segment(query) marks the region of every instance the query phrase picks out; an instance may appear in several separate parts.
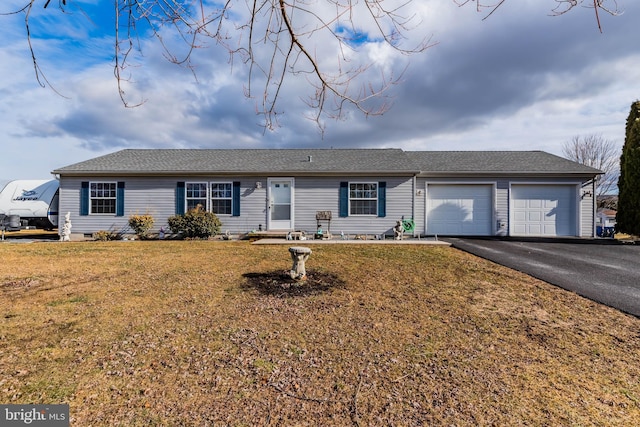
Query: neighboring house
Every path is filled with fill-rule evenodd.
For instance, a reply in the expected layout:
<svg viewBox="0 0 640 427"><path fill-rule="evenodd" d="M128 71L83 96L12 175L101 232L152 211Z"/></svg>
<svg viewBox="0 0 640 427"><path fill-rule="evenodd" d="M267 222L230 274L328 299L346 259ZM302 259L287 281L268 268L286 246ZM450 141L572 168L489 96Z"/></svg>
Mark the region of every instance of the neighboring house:
<svg viewBox="0 0 640 427"><path fill-rule="evenodd" d="M593 237L595 228L594 179L601 171L543 152L445 152L405 151L398 149L227 149L127 149L54 170L60 181L59 209L63 213L70 212L73 232L88 235L101 230L127 232L128 216L147 212L156 219L155 228L166 227L168 217L198 205L216 213L222 222L222 230L237 234L258 230L304 230L311 235L316 228L316 213L331 211L331 233L392 235L395 222L402 218L414 218L416 236L451 235L572 236Z"/></svg>
<svg viewBox="0 0 640 427"><path fill-rule="evenodd" d="M617 211L611 209L601 208L597 209L596 216L596 232L597 236L602 237L613 237L615 229L616 223L616 217Z"/></svg>
<svg viewBox="0 0 640 427"><path fill-rule="evenodd" d="M596 216L597 216L596 223L597 226L608 227L615 227L616 223L616 217L617 211L609 209L598 209Z"/></svg>

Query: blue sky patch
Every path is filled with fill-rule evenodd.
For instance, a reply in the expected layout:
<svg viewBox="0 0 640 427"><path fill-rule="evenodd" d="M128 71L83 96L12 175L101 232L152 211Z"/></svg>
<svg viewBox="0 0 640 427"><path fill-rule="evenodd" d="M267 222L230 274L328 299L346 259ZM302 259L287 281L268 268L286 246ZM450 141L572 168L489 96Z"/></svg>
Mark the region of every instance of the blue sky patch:
<svg viewBox="0 0 640 427"><path fill-rule="evenodd" d="M345 41L349 45L353 47L359 47L367 43L376 43L382 40L379 38L370 38L369 34L360 30L349 27L342 25L338 25L335 30L335 33Z"/></svg>

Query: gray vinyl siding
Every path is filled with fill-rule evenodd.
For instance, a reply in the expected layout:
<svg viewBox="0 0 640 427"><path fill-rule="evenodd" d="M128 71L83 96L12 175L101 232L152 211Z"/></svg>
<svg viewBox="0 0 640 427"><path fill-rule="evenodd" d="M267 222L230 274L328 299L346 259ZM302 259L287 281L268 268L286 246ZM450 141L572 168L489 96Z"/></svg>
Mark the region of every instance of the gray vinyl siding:
<svg viewBox="0 0 640 427"><path fill-rule="evenodd" d="M267 219L267 177L218 177L214 176L192 177L110 177L106 178L94 177L61 177L59 206L61 215L71 212L72 232L76 234L90 234L102 230L129 234L128 219L131 215L149 213L154 217L155 223L152 232L158 232L162 226L168 231L167 219L175 214L175 203L176 187L178 182L240 182L240 216L219 215L222 224L221 231L239 235L262 227L266 231ZM332 210L331 233L338 234L342 231L346 234L391 234L395 221L404 216L410 218L412 203L412 177L384 177L337 178L315 177L295 178L294 187L294 229L313 233L316 229L316 211ZM386 181L386 217L352 216L345 218L339 218L339 187L341 181L376 182ZM82 181L125 181L124 202L124 216L106 215L80 215L80 196ZM257 188L256 182L261 182L261 188Z"/></svg>
<svg viewBox="0 0 640 427"><path fill-rule="evenodd" d="M346 234L393 235L393 225L403 216L410 219L412 206L412 177L372 177L342 178L329 178L319 177L295 179L295 229L311 233L316 230L317 224L315 219L317 211L328 211L332 211L331 234L338 235L342 232ZM357 216L339 217L339 189L341 181L354 182L386 182L386 217L368 216ZM326 228L326 222L322 221L323 229Z"/></svg>
<svg viewBox="0 0 640 427"><path fill-rule="evenodd" d="M240 181L240 216L218 216L222 224L221 230L223 233L227 231L235 235L248 232L254 230L258 230L261 225L266 230L266 207L267 177L235 177L231 178L213 178L209 181L221 180L220 181ZM261 188L256 188L259 181Z"/></svg>
<svg viewBox="0 0 640 427"><path fill-rule="evenodd" d="M504 221L509 222L509 181L501 179L496 182L496 216L495 214L496 221ZM495 225L498 227L498 224Z"/></svg>
<svg viewBox="0 0 640 427"><path fill-rule="evenodd" d="M594 204L595 190L595 185L592 180L581 188L584 195L581 197L580 204L580 237L595 237L595 232L594 228L595 220L595 208Z"/></svg>
<svg viewBox="0 0 640 427"><path fill-rule="evenodd" d="M313 233L316 229L316 212L330 210L332 214L330 230L334 235L344 234L392 235L392 229L396 221L402 218L414 218L416 225L415 234L424 235L426 211L426 183L438 183L493 184L495 189L494 200L494 232L499 233L496 222L509 221L510 185L531 183L542 184L571 184L581 187L575 179L537 179L533 178L505 179L480 178L476 179L434 178L417 178L415 190L412 177L381 177L369 176L356 178L340 177L295 177L294 182L294 229ZM237 181L241 182L240 197L240 216L220 215L221 231L239 234L262 228L267 230L267 176L223 177L212 176L194 177L183 176L167 177L64 177L60 178L59 210L61 219L67 212L71 213L72 233L89 234L102 230L129 233L128 219L131 215L149 213L156 219L152 232L158 232L161 226L168 230L167 219L175 214L175 199L177 182L188 182ZM352 216L341 218L339 214L339 189L341 181L356 182L386 182L386 216ZM125 181L124 202L124 216L106 215L80 215L80 191L82 181ZM592 237L594 220L593 195L593 184L589 183L578 192L578 235L582 237ZM592 193L580 198L586 192ZM328 226L323 221L323 229Z"/></svg>
<svg viewBox="0 0 640 427"><path fill-rule="evenodd" d="M176 180L172 178L122 178L102 177L80 178L61 177L59 201L59 211L63 217L67 212L71 212L72 233L91 234L100 230L129 233L128 219L131 215L149 213L154 217L155 223L152 232L157 232L163 225L167 230L167 218L175 213L175 194ZM80 201L81 183L84 181L98 182L105 181L121 181L125 183L124 198L124 215L122 216L96 214L80 215Z"/></svg>
<svg viewBox="0 0 640 427"><path fill-rule="evenodd" d="M69 212L72 227L71 232L75 234L78 233L91 233L101 230L111 230L115 232L122 230L124 224L126 226L126 220L122 217L117 217L114 215L102 215L80 216L81 185L82 181L117 181L117 179L111 178L94 178L88 179L68 178L63 176L60 177L59 200L59 211L60 223L65 220L61 219ZM125 190L125 199L126 197L126 188Z"/></svg>
<svg viewBox="0 0 640 427"><path fill-rule="evenodd" d="M418 178L416 180L415 197L413 213L413 217L415 224L414 235L425 235L426 202L426 180Z"/></svg>
<svg viewBox="0 0 640 427"><path fill-rule="evenodd" d="M134 214L150 213L155 219L154 233L167 226L167 219L175 214L177 182L240 182L240 216L220 215L222 231L237 234L268 227L268 181L270 177L294 178L294 199L293 228L311 233L316 229L316 211L332 211L331 230L333 234L390 234L397 219L413 217L416 227L414 234L425 234L427 183L442 184L491 184L494 190L492 212L492 233L502 234L498 223L506 221L510 230L511 184L559 184L574 185L576 189L576 234L583 237L592 237L594 226L593 185L589 182L581 188L582 184L601 173L595 169L540 151L518 152L404 152L398 149L311 150L305 149L281 150L124 150L54 170L60 177L59 211L61 216L71 213L72 233L90 234L102 230L129 233L128 218ZM340 217L340 182L386 182L385 216L356 216ZM124 210L117 211L120 215L81 215L82 192L81 185L84 181L124 182ZM123 192L117 191L118 201ZM350 179L349 174L359 176Z"/></svg>
<svg viewBox="0 0 640 427"><path fill-rule="evenodd" d="M71 212L72 233L89 234L102 230L129 233L128 219L131 215L149 213L154 217L155 221L152 232L158 232L162 226L168 231L167 221L169 217L175 215L175 205L176 187L178 182L224 182L241 181L241 186L241 214L238 218L226 215L218 216L222 223L222 232L228 230L233 233L250 231L258 228L259 224L265 224L266 216L265 192L266 178L263 184L263 189L255 189L256 178L202 177L135 177L99 178L93 177L73 178L61 177L59 209L63 217L67 212ZM106 215L80 215L80 195L81 181L125 181L124 202L124 216Z"/></svg>
<svg viewBox="0 0 640 427"><path fill-rule="evenodd" d="M437 178L427 178L417 177L415 209L416 233L425 234L426 202L426 184L445 184L450 183L478 184L495 183L494 212L495 223L493 227L497 235L501 233L497 226L500 221L506 222L507 230L510 228L508 223L510 218L510 184L556 184L575 185L579 187L580 182L570 178L515 178L509 179L484 177L475 179ZM580 198L581 194L575 194L579 201L577 205L578 225L579 230L576 231L576 235L582 237L593 237L594 212L593 203L593 197L589 195ZM584 192L589 191L593 194L593 185L589 184L581 190Z"/></svg>

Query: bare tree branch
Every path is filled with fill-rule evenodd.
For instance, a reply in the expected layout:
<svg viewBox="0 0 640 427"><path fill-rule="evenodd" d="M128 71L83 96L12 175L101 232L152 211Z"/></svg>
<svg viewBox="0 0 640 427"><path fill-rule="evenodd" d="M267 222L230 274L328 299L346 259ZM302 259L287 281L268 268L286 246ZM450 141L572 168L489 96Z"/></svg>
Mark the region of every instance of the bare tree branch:
<svg viewBox="0 0 640 427"><path fill-rule="evenodd" d="M582 136L576 136L563 144L562 153L566 158L600 170L605 173L596 180L596 196L603 196L609 194L615 187L617 183L619 174L619 164L620 150L613 141L608 140L597 134Z"/></svg>
<svg viewBox="0 0 640 427"><path fill-rule="evenodd" d="M579 6L581 6L593 8L596 22L598 28L602 33L602 28L600 18L600 11L614 16L622 14L622 10L619 7L617 0L554 0L557 4L551 11L551 15L556 16L562 15L570 11ZM483 19L489 18L499 8L508 1L506 0L452 0L459 6L464 6L475 1L477 12L483 12L488 11L486 15Z"/></svg>
<svg viewBox="0 0 640 427"><path fill-rule="evenodd" d="M420 19L409 10L413 0L227 0L221 4L204 0L114 0L114 73L120 98L125 106L134 107L145 103L144 99L132 103L124 89L125 83L133 83L131 68L136 66L135 60L142 52L142 39L155 38L162 48L164 56L169 62L188 68L198 79L192 61L195 51L205 47L208 40L228 51L232 68L237 56L246 65L248 74L245 96L256 99L256 113L263 115L265 130L277 127L282 91L292 78L304 77L312 90L305 103L315 112L309 117L321 127L322 117L341 119L348 110L355 109L367 116L384 114L391 104L385 95L390 88L399 82L404 70L398 74L372 63L364 64L354 61L354 52L373 46L387 46L398 54L409 56L423 51L434 45L428 36L407 47L410 33L417 28ZM614 15L621 13L615 0L553 0L557 3L551 14L561 16L579 5L593 7L599 28L601 11ZM4 15L25 14L24 24L37 82L42 86L51 86L39 65L32 41L30 15L38 0L25 0L24 6ZM452 0L460 6L475 2L477 10L486 13L485 19L492 15L507 0ZM57 12L68 13L72 8L83 10L77 3L58 0ZM56 12L50 6L51 0L42 0L43 8ZM175 46L176 38L182 45Z"/></svg>

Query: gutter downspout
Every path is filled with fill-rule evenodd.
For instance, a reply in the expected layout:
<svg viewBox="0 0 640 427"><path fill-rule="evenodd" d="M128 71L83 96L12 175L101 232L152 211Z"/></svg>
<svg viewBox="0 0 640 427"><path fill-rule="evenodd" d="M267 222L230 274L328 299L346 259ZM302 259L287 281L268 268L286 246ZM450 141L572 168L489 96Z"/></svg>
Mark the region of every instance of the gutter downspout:
<svg viewBox="0 0 640 427"><path fill-rule="evenodd" d="M597 237L596 228L597 201L596 188L595 181L596 183L596 177L591 180L592 191L593 197L592 203L593 207L592 212L592 236L590 237L594 238Z"/></svg>
<svg viewBox="0 0 640 427"><path fill-rule="evenodd" d="M412 218L415 225L416 216L415 218L416 208L417 186L417 175L415 174L413 175L412 184ZM416 228L414 227L413 237L416 237Z"/></svg>
<svg viewBox="0 0 640 427"><path fill-rule="evenodd" d="M592 228L590 237L593 238L597 237L596 228L597 199L595 182L596 184L596 179L595 177L588 181L587 185L583 186L582 189L589 188L588 186L590 185L590 191L592 195L592 209L591 224ZM580 233L580 237L582 237L582 229L581 218L579 218L580 227L579 228ZM582 199L585 196L581 196Z"/></svg>

